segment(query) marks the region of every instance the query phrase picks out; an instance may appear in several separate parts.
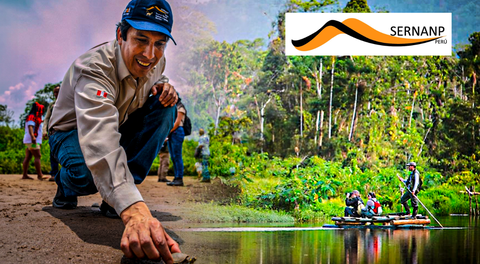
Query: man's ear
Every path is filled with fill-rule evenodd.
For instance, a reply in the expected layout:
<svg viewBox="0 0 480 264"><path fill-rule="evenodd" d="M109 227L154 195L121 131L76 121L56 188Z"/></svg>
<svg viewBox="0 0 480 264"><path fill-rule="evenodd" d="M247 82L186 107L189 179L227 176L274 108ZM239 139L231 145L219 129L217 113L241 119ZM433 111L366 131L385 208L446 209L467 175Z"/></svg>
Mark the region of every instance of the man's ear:
<svg viewBox="0 0 480 264"><path fill-rule="evenodd" d="M117 30L117 40L120 46L121 44L122 46L122 42L123 40L121 34L120 27L118 27Z"/></svg>

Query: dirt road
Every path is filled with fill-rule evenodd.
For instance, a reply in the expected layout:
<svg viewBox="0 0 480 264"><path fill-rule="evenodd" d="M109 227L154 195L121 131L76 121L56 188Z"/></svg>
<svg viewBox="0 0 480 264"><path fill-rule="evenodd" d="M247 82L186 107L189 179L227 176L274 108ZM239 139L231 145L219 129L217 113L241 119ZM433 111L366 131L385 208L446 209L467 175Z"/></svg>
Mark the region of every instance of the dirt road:
<svg viewBox="0 0 480 264"><path fill-rule="evenodd" d="M90 207L94 203L101 203L101 198L98 193L94 195L79 197L77 210L61 210L52 207L52 199L56 191L56 184L52 182L35 180L21 180L21 175L0 175L0 263L119 263L123 255L119 246L124 227L121 219L112 219L102 216L98 209ZM185 242L188 235L177 234L176 230L186 230L200 220L189 212L188 205L197 202L209 202L213 200L228 199L232 194L232 190L226 189L218 179L212 183L201 183L192 177L185 177L186 187L171 187L156 181L156 176L150 176L138 187L153 215L159 219L171 236L180 243L182 251L189 254L197 254L198 263L209 263L209 261L201 261L202 255L213 254L201 249L209 247L200 240ZM204 260L209 258L204 256Z"/></svg>

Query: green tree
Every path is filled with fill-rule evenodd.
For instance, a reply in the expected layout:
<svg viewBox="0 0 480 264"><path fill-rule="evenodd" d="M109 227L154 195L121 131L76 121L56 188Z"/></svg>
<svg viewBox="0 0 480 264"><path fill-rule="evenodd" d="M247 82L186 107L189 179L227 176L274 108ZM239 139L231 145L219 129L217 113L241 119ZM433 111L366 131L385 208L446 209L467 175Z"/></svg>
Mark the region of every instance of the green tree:
<svg viewBox="0 0 480 264"><path fill-rule="evenodd" d="M352 0L348 2L346 6L343 10L344 13L371 13L371 11L367 3L367 0Z"/></svg>
<svg viewBox="0 0 480 264"><path fill-rule="evenodd" d="M10 110L9 110L7 105L1 105L0 103L0 124L5 124L3 125L9 126L9 124L13 122L13 117L12 119L14 112Z"/></svg>

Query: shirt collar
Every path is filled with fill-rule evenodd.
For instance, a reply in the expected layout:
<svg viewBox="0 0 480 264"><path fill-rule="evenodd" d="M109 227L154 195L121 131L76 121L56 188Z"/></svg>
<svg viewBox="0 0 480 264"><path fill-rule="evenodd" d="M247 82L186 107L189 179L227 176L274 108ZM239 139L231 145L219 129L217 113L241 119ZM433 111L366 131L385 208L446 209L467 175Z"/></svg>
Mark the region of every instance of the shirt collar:
<svg viewBox="0 0 480 264"><path fill-rule="evenodd" d="M117 59L117 74L119 77L120 81L121 81L130 75L130 74L121 54L120 46L119 45L117 41L115 39L115 51Z"/></svg>

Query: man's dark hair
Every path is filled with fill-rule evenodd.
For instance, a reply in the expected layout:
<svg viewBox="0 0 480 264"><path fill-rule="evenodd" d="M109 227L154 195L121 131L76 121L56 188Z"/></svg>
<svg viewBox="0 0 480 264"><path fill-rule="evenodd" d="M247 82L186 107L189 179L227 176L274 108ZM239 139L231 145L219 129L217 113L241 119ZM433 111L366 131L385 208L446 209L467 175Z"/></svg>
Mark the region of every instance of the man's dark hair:
<svg viewBox="0 0 480 264"><path fill-rule="evenodd" d="M127 40L127 33L131 26L126 20L122 20L122 21L116 24L117 28L117 31L120 27L120 31L122 39L125 41ZM117 39L118 41L118 38Z"/></svg>
<svg viewBox="0 0 480 264"><path fill-rule="evenodd" d="M127 39L127 33L131 26L126 20L122 20L116 24L118 31L118 28L120 28L121 36L124 41L128 40ZM167 39L167 43L168 42L170 38L167 36L166 35ZM118 42L118 37L117 40Z"/></svg>

